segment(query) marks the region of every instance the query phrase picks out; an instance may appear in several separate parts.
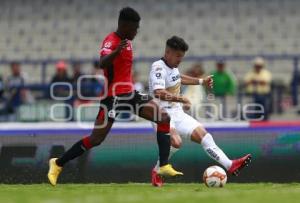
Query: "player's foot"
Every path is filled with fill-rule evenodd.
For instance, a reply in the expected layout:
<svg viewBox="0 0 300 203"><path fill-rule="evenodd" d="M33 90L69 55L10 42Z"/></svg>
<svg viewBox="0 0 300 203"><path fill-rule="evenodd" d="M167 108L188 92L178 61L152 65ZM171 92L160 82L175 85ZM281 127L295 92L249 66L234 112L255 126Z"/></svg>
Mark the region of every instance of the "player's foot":
<svg viewBox="0 0 300 203"><path fill-rule="evenodd" d="M60 174L62 170L62 167L58 166L56 163L57 158L53 158L49 160L49 167L48 176L47 174L48 178L48 179L51 185L55 186L57 182L58 177Z"/></svg>
<svg viewBox="0 0 300 203"><path fill-rule="evenodd" d="M168 177L182 176L183 174L184 173L175 170L172 166L173 165L168 164L167 165L161 166L158 171L157 174L161 176L170 176Z"/></svg>
<svg viewBox="0 0 300 203"><path fill-rule="evenodd" d="M251 161L252 156L250 155L252 154L247 154L247 155L243 157L232 161L232 165L229 169L228 172L233 175L236 176L238 176L240 172L243 168L248 166Z"/></svg>
<svg viewBox="0 0 300 203"><path fill-rule="evenodd" d="M159 175L158 174L155 169L154 167L152 170L151 176L152 178L152 185L156 187L161 187L163 184L163 178Z"/></svg>

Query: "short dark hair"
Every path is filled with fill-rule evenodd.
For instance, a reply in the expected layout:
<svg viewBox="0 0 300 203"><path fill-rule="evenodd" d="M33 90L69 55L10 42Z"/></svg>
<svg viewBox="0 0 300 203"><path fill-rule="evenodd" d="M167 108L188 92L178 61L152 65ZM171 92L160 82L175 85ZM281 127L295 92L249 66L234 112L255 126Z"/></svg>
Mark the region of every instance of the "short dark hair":
<svg viewBox="0 0 300 203"><path fill-rule="evenodd" d="M166 45L166 46L171 48L175 50L178 50L186 52L188 49L189 48L188 45L184 40L184 39L177 36L173 36L167 40Z"/></svg>
<svg viewBox="0 0 300 203"><path fill-rule="evenodd" d="M129 7L125 7L121 9L119 13L119 17L118 21L120 22L121 21L133 22L137 22L137 24L140 20L141 19L140 16L137 11L136 12L133 8Z"/></svg>

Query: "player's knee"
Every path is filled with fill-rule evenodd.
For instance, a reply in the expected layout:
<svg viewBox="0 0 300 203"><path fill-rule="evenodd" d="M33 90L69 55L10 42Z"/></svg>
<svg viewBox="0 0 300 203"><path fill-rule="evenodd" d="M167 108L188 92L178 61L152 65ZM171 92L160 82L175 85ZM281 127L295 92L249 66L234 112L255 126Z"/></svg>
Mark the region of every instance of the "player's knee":
<svg viewBox="0 0 300 203"><path fill-rule="evenodd" d="M97 146L101 144L103 142L100 140L96 140L93 142L92 143L93 146Z"/></svg>
<svg viewBox="0 0 300 203"><path fill-rule="evenodd" d="M100 145L103 141L104 140L100 137L91 137L90 142L93 147Z"/></svg>
<svg viewBox="0 0 300 203"><path fill-rule="evenodd" d="M181 147L182 143L182 141L180 140L172 140L172 144L171 142L172 147L179 149Z"/></svg>
<svg viewBox="0 0 300 203"><path fill-rule="evenodd" d="M199 127L195 129L192 134L191 139L191 140L200 144L201 144L202 140L205 136L207 133L207 132L203 127Z"/></svg>

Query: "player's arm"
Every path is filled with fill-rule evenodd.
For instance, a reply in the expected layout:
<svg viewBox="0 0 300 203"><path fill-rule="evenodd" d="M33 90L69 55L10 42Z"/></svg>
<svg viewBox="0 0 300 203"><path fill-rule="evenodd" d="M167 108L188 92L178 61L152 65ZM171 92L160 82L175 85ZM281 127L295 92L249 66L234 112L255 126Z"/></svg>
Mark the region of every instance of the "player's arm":
<svg viewBox="0 0 300 203"><path fill-rule="evenodd" d="M200 78L191 77L183 74L181 74L181 84L186 85L199 85L201 81L200 82Z"/></svg>
<svg viewBox="0 0 300 203"><path fill-rule="evenodd" d="M212 88L213 86L213 75L210 75L204 78L200 78L192 77L182 74L181 77L181 84L186 85L203 85L207 87Z"/></svg>
<svg viewBox="0 0 300 203"><path fill-rule="evenodd" d="M183 106L184 110L188 111L192 105L188 98L183 96L177 95L171 93L165 89L157 89L155 90L154 91L154 96L159 99L164 101L175 102L179 102L183 104Z"/></svg>
<svg viewBox="0 0 300 203"><path fill-rule="evenodd" d="M122 40L119 45L118 45L116 49L112 50L111 47L105 47L105 44L104 47L102 49L102 53L100 59L100 67L104 68L105 67L109 67L113 64L113 60L120 54L121 50L127 46L127 40L125 39L126 40Z"/></svg>
<svg viewBox="0 0 300 203"><path fill-rule="evenodd" d="M171 93L165 89L157 89L155 90L154 91L154 95L155 97L160 99L161 100L165 101L174 102L187 103L189 102L187 98L183 96L177 95Z"/></svg>
<svg viewBox="0 0 300 203"><path fill-rule="evenodd" d="M178 102L182 103L186 106L190 106L190 101L186 98L182 96L173 94L169 92L165 89L166 72L162 68L158 66L154 66L152 69L151 73L150 71L150 76L152 83L153 84L149 84L152 86L153 90L154 97L164 101L174 102ZM188 107L187 110L189 109Z"/></svg>

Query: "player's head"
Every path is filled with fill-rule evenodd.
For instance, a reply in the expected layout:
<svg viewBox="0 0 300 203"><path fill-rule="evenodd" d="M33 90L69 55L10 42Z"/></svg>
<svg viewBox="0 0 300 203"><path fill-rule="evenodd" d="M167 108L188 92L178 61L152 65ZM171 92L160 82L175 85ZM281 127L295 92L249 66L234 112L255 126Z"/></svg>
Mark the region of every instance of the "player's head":
<svg viewBox="0 0 300 203"><path fill-rule="evenodd" d="M169 38L166 43L165 55L164 57L167 62L169 66L173 67L177 67L181 62L185 54L185 53L188 49L188 44L181 38L177 36L172 36L174 37Z"/></svg>
<svg viewBox="0 0 300 203"><path fill-rule="evenodd" d="M126 8L121 9L119 14L118 25L118 31L122 34L124 38L129 40L133 40L137 33L138 27L139 29L140 16L137 11L136 11L132 8L128 7L124 7Z"/></svg>

